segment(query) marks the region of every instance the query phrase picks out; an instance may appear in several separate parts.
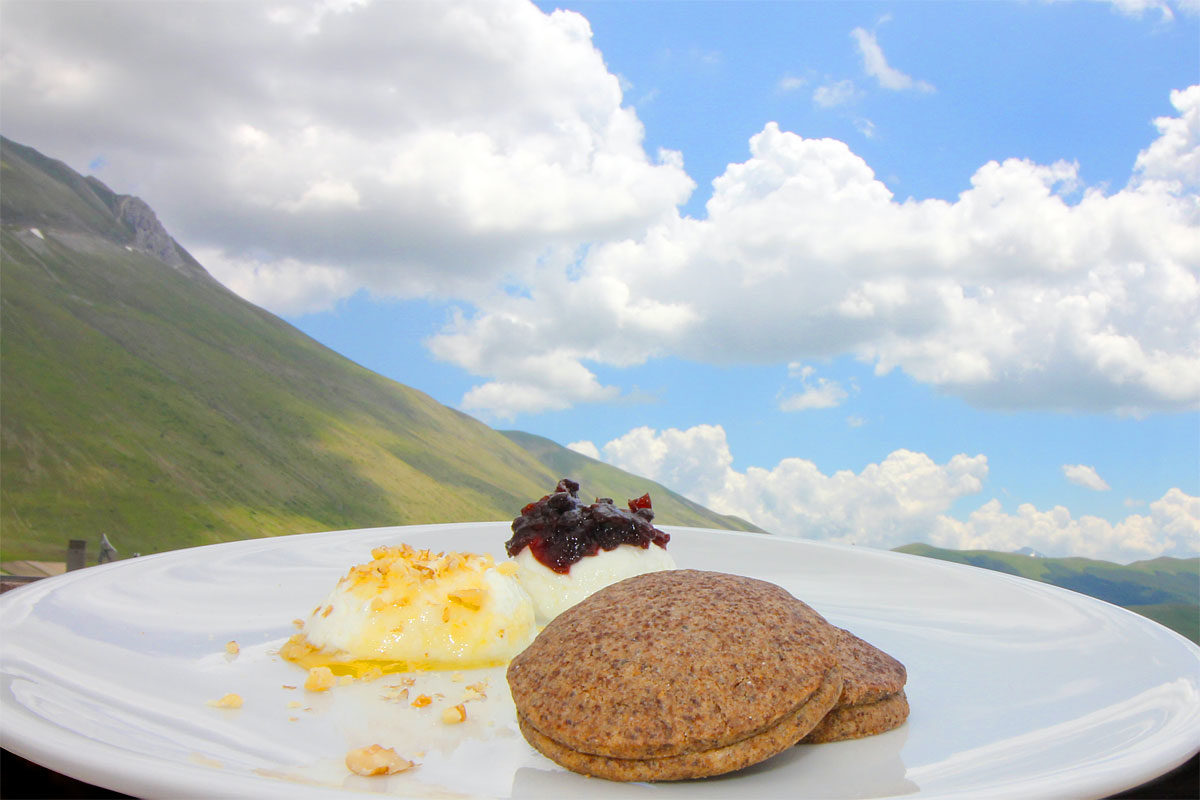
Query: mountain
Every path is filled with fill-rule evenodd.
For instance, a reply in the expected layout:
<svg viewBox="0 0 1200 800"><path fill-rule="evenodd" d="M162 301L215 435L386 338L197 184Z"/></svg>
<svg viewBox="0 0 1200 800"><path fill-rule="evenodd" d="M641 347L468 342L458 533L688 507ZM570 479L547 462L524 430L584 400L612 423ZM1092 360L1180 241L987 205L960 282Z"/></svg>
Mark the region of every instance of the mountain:
<svg viewBox="0 0 1200 800"><path fill-rule="evenodd" d="M923 544L910 544L895 549L901 552L976 566L1040 581L1089 595L1139 613L1176 631L1196 642L1200 642L1200 558L1180 558L1162 557L1123 565L1105 561L1077 557L1057 558L981 550L950 550Z"/></svg>
<svg viewBox="0 0 1200 800"><path fill-rule="evenodd" d="M224 288L166 232L149 206L14 141L0 140L0 559L62 559L69 538L96 542L105 533L124 556L245 538L335 529L433 522L512 519L525 504L549 492L576 455L546 440L500 433L418 391L365 369ZM583 492L623 500L650 491L659 523L754 529L746 522L712 513L645 479L588 465Z"/></svg>

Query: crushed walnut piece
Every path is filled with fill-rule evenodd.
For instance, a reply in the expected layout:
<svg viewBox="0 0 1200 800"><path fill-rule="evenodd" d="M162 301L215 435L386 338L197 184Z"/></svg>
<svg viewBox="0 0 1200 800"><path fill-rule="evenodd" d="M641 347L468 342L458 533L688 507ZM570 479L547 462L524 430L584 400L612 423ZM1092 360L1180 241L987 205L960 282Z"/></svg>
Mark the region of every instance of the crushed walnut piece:
<svg viewBox="0 0 1200 800"><path fill-rule="evenodd" d="M409 696L409 691L407 687L389 686L380 694L380 698L389 701L394 701L407 700Z"/></svg>
<svg viewBox="0 0 1200 800"><path fill-rule="evenodd" d="M416 697L411 704L414 707L422 708L428 706L432 703L432 697L428 695L422 694Z"/></svg>
<svg viewBox="0 0 1200 800"><path fill-rule="evenodd" d="M333 687L337 681L330 667L320 666L322 667L314 667L309 670L304 686L306 690L317 692L325 691Z"/></svg>
<svg viewBox="0 0 1200 800"><path fill-rule="evenodd" d="M345 764L350 771L358 775L367 776L389 775L405 771L417 765L412 761L403 758L397 754L393 748L384 748L377 743L368 747L354 749L348 752L345 759Z"/></svg>
<svg viewBox="0 0 1200 800"><path fill-rule="evenodd" d="M466 710L464 704L460 703L457 705L444 709L441 717L443 723L448 724L459 724L466 720Z"/></svg>
<svg viewBox="0 0 1200 800"><path fill-rule="evenodd" d="M238 655L240 651L240 646L234 639L226 643L225 648L227 654L234 656Z"/></svg>
<svg viewBox="0 0 1200 800"><path fill-rule="evenodd" d="M235 693L227 693L218 700L208 701L207 705L219 708L227 708L232 709L241 708L243 704L243 698L239 695Z"/></svg>

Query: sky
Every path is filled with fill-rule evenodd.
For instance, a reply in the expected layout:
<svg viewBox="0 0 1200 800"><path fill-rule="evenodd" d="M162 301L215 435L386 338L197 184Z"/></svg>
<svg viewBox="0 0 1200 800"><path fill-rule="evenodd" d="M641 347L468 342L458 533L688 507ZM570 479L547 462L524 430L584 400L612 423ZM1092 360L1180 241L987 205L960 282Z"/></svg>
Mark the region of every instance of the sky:
<svg viewBox="0 0 1200 800"><path fill-rule="evenodd" d="M256 2L2 2L0 6L0 132L149 203L171 234L223 284L357 362L502 429L527 430L651 479L721 512L737 514L776 534L886 548L914 542L1127 561L1200 552L1200 4L1197 0L1086 2L529 2L525 0Z"/></svg>

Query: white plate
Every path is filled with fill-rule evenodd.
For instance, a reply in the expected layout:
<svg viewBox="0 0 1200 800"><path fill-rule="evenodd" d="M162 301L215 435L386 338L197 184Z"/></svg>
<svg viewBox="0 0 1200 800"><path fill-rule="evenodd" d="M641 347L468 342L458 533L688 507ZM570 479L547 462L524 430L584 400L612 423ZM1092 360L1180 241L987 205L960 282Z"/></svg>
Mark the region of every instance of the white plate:
<svg viewBox="0 0 1200 800"><path fill-rule="evenodd" d="M1180 765L1200 747L1200 648L1152 621L1082 595L999 573L902 554L749 534L667 527L678 566L738 573L773 581L908 665L911 719L896 731L857 741L798 747L733 776L678 784L617 784L567 773L529 748L517 731L502 669L455 675L419 672L409 693L443 694L425 710L396 699L395 678L338 687L321 695L283 687L303 683L304 673L273 653L351 564L366 561L373 546L403 542L443 550L503 553L507 522L371 529L245 541L140 557L47 579L0 596L0 744L10 751L72 777L140 797L333 797L375 792L404 797L821 797L1098 797L1137 785ZM343 766L346 751L377 742L419 762L414 770L384 778L355 777ZM488 681L487 700L468 703L469 719L457 727L441 724L439 711L481 678ZM241 710L217 709L206 704L232 691L245 699ZM224 652L229 639L241 644L236 658Z"/></svg>

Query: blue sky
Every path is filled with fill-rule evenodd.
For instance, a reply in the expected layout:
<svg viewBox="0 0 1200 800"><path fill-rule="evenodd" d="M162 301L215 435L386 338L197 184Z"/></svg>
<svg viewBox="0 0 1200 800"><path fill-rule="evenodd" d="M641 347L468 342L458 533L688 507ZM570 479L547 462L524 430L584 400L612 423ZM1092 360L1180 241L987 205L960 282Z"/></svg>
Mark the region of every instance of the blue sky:
<svg viewBox="0 0 1200 800"><path fill-rule="evenodd" d="M0 2L3 133L150 202L174 236L225 284L351 358L496 426L534 432L652 478L718 510L740 514L777 533L888 547L912 541L1128 560L1200 550L1200 8L1193 2L782 2L384 3L44 4Z"/></svg>

